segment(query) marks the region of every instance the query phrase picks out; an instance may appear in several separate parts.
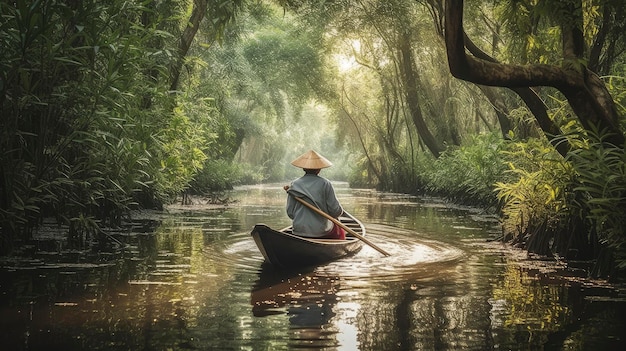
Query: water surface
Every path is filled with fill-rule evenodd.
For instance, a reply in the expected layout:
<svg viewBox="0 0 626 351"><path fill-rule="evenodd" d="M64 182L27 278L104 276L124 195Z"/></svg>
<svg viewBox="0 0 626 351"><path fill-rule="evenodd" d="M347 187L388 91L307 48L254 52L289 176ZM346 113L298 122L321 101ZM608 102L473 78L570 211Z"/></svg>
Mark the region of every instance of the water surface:
<svg viewBox="0 0 626 351"><path fill-rule="evenodd" d="M320 267L291 271L278 271L265 264L248 232L259 222L279 229L290 224L284 210L285 194L279 184L239 188L227 194L234 202L223 208L199 203L189 206L171 206L167 212L139 213L132 225L109 234L127 247L115 254L67 252L62 243L48 244L44 240L30 260L3 259L0 286L0 344L8 350L455 350L617 349L623 341L625 302L623 290L603 281L585 279L580 263L528 258L525 253L493 240L498 234L498 222L475 209L452 206L439 200L347 188L345 184L337 184L338 197L347 210L365 223L370 240L392 254L389 258L366 246L358 254Z"/></svg>

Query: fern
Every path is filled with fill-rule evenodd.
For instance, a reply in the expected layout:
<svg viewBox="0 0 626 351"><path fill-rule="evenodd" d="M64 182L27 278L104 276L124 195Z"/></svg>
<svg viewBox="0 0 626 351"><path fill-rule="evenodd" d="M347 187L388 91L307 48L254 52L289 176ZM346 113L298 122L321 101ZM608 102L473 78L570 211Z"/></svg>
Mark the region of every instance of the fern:
<svg viewBox="0 0 626 351"><path fill-rule="evenodd" d="M597 129L585 134L573 134L568 137L586 141L586 146L571 152L568 157L576 172L576 179L577 183L574 190L585 194L582 202L577 204L581 212L589 212L588 218L599 234L601 240L605 240L614 249L620 268L626 268L626 206L626 153L624 148L609 144L605 141L607 135Z"/></svg>

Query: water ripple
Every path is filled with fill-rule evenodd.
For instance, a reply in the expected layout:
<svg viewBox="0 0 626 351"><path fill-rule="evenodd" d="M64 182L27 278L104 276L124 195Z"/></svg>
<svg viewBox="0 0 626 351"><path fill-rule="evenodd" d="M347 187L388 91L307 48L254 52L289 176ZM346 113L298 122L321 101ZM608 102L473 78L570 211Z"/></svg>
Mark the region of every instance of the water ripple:
<svg viewBox="0 0 626 351"><path fill-rule="evenodd" d="M443 270L455 265L464 255L464 251L447 243L421 238L419 233L412 231L384 225L373 224L367 226L368 238L377 246L390 253L390 256L386 257L367 245L357 254L315 268L318 274L337 276L349 279L358 279L372 282L397 281L404 280L409 276L421 276L425 277L438 274ZM257 273L261 271L263 263L263 257L248 233L237 233L229 237L222 248L216 252L212 252L214 259L219 265L230 266L236 266L250 273Z"/></svg>

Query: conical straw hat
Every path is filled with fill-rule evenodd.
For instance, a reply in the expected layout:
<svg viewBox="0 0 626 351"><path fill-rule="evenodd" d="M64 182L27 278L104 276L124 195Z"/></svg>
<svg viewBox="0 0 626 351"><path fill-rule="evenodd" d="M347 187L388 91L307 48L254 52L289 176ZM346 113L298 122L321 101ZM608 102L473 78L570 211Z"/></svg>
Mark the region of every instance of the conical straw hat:
<svg viewBox="0 0 626 351"><path fill-rule="evenodd" d="M313 150L309 150L309 151L303 154L291 162L292 165L300 168L307 169L319 169L326 168L332 166L332 163L327 159Z"/></svg>

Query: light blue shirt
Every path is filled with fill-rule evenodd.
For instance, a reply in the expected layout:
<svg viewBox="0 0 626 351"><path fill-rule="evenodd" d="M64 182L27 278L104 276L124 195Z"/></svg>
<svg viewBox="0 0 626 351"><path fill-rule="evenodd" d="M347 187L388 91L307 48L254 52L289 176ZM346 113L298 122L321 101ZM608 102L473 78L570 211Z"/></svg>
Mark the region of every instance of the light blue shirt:
<svg viewBox="0 0 626 351"><path fill-rule="evenodd" d="M314 174L307 174L293 181L288 191L287 206L286 205L287 214L293 221L293 226L294 234L309 237L319 237L323 236L333 228L333 223L329 220L298 202L293 196L300 197L331 216L337 218L343 213L343 209L337 199L334 189L329 180Z"/></svg>

